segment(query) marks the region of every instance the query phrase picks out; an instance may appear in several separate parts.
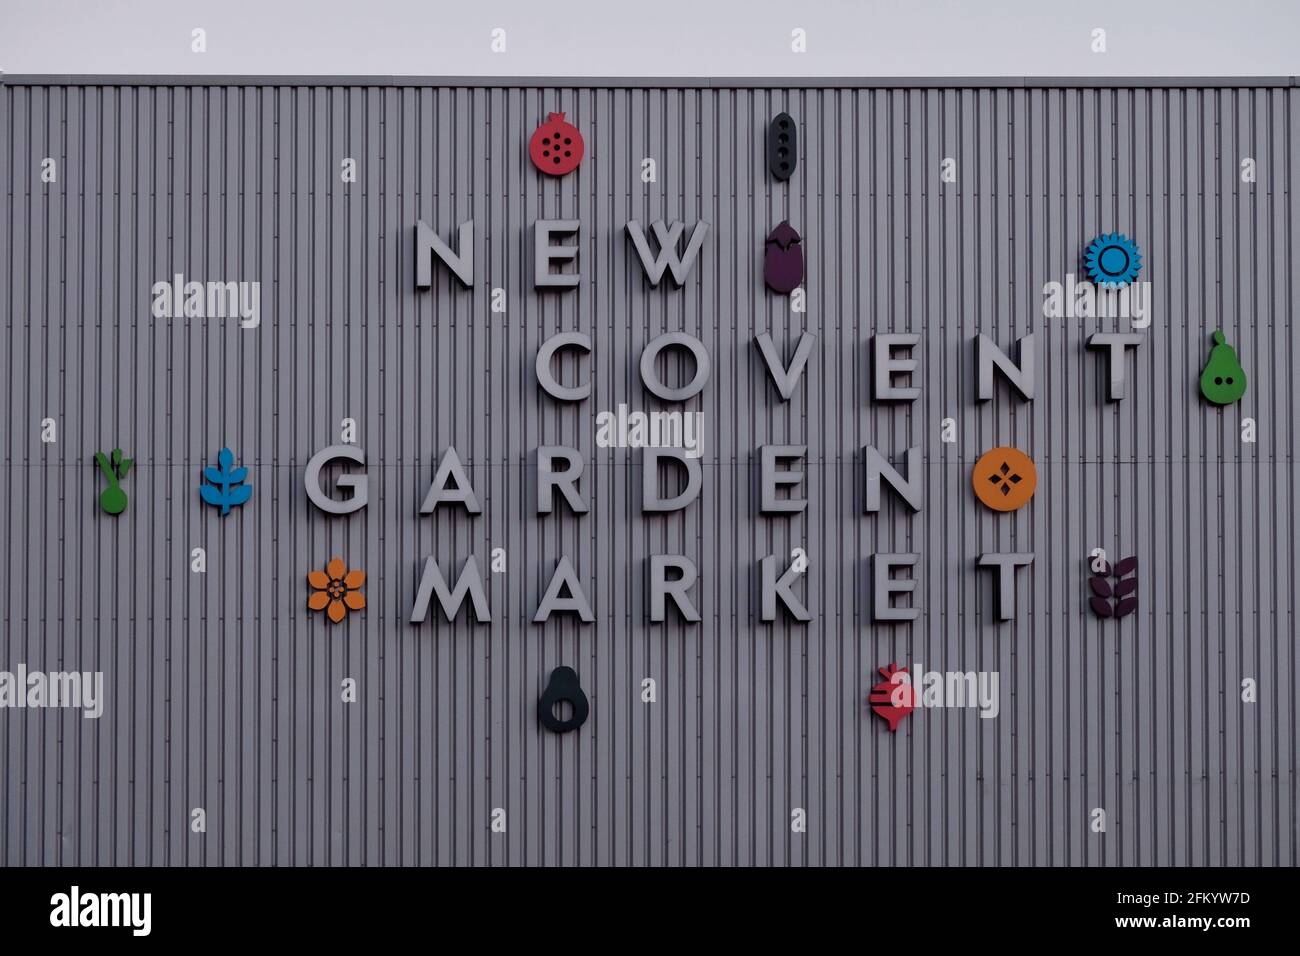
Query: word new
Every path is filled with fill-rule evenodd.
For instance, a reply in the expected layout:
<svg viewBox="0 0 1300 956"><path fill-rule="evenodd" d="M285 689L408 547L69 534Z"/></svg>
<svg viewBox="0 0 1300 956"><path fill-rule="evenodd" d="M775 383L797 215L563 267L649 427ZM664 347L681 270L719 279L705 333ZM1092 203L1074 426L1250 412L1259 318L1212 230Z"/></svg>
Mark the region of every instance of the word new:
<svg viewBox="0 0 1300 956"><path fill-rule="evenodd" d="M152 893L82 893L77 885L73 885L68 893L56 893L50 899L52 909L49 920L51 926L61 928L73 928L130 927L135 937L149 936L151 932Z"/></svg>
<svg viewBox="0 0 1300 956"><path fill-rule="evenodd" d="M648 238L640 223L634 220L626 223L626 229L651 284L656 287L667 272L678 287L684 285L710 227L706 221L696 221L680 254L678 247L687 227L676 220L670 226L661 220L652 223L651 230L659 251L652 251ZM533 282L537 289L577 288L582 278L576 268L580 248L575 239L581 226L578 219L545 219L534 222ZM433 259L440 259L465 287L473 286L475 271L475 232L473 219L460 223L457 232L458 249L454 250L422 219L416 226L416 289L429 289L433 284Z"/></svg>
<svg viewBox="0 0 1300 956"><path fill-rule="evenodd" d="M251 329L260 325L260 281L185 281L184 274L175 274L171 281L159 280L150 288L154 298L151 311L154 318L238 318L241 327Z"/></svg>

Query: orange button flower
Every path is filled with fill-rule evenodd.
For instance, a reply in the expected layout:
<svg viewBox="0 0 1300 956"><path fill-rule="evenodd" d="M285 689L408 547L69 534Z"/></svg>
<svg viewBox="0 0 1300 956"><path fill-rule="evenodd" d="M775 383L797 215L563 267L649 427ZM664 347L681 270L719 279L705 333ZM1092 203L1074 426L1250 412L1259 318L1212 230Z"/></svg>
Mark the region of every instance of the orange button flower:
<svg viewBox="0 0 1300 956"><path fill-rule="evenodd" d="M978 459L972 472L972 482L975 493L982 503L991 509L1002 512L1013 511L1027 504L1034 493L1037 483L1037 474L1034 462L1027 454L1013 447L1004 446L991 449Z"/></svg>
<svg viewBox="0 0 1300 956"><path fill-rule="evenodd" d="M315 611L326 610L330 620L336 623L343 621L347 610L360 610L366 606L365 597L359 590L365 582L365 571L358 569L349 571L341 557L333 557L327 565L325 571L312 571L307 574L308 583L314 589L308 600L308 608Z"/></svg>

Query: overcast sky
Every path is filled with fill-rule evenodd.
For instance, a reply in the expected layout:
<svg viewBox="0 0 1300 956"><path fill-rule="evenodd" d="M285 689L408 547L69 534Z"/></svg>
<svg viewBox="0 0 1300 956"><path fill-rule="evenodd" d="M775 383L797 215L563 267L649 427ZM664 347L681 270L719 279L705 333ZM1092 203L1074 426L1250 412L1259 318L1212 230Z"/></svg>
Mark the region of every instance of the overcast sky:
<svg viewBox="0 0 1300 956"><path fill-rule="evenodd" d="M10 73L544 75L700 76L1165 75L1211 76L1300 74L1300 0L1092 0L570 0L103 0L0 0L0 70ZM191 51L191 30L205 29L207 52ZM793 30L806 30L807 53L791 51ZM1093 29L1105 29L1106 53L1093 52ZM494 28L505 30L505 53L491 51Z"/></svg>

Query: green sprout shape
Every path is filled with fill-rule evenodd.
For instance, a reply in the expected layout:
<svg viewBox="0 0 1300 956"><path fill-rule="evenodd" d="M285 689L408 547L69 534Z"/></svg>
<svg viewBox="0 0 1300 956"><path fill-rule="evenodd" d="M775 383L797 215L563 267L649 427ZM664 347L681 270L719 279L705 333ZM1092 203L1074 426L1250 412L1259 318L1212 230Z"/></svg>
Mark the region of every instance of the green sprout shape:
<svg viewBox="0 0 1300 956"><path fill-rule="evenodd" d="M124 458L121 448L114 448L110 457L102 452L96 452L94 459L109 483L109 487L100 494L99 503L104 512L113 515L118 515L126 509L128 502L128 497L119 484L127 475L133 463L132 459Z"/></svg>

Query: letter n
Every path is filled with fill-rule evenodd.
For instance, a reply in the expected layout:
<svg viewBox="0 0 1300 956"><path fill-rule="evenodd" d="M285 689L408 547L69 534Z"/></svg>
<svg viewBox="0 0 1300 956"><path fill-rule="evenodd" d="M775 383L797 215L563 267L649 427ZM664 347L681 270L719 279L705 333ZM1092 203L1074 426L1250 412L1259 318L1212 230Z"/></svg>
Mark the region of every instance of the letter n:
<svg viewBox="0 0 1300 956"><path fill-rule="evenodd" d="M998 370L1024 399L1032 401L1035 391L1035 359L1034 336L1030 333L1017 341L1018 366L987 335L980 333L976 341L977 363L977 400L982 401L992 400L994 390L994 369Z"/></svg>
<svg viewBox="0 0 1300 956"><path fill-rule="evenodd" d="M922 496L921 453L919 446L908 449L906 453L907 477L902 476L874 446L865 446L865 453L867 477L865 500L865 510L870 513L879 511L881 504L881 479L883 478L915 513L922 510Z"/></svg>
<svg viewBox="0 0 1300 956"><path fill-rule="evenodd" d="M472 219L460 224L458 231L459 254L453 252L431 227L421 220L416 225L416 252L417 288L426 289L432 287L432 262L434 256L442 260L466 287L473 285L474 259L473 249L474 231Z"/></svg>

